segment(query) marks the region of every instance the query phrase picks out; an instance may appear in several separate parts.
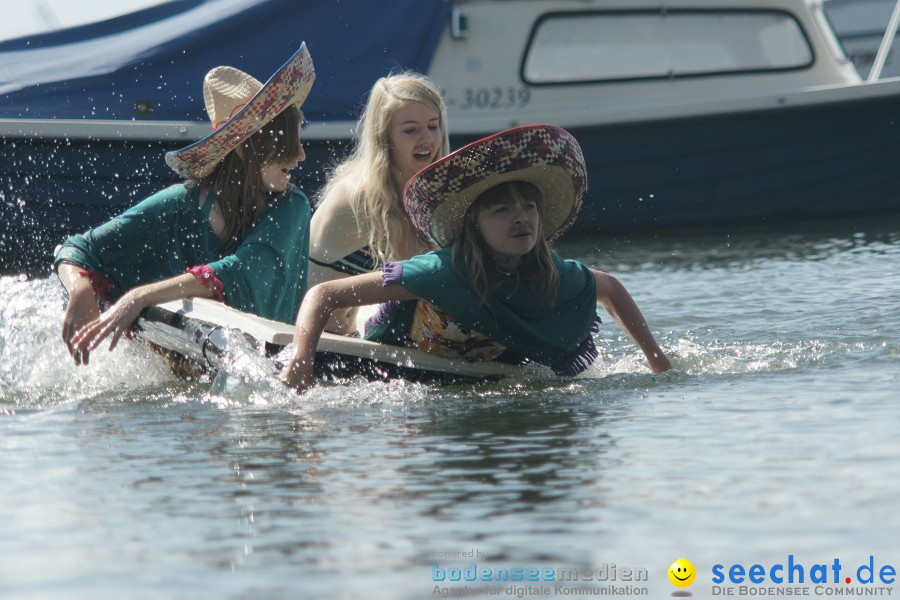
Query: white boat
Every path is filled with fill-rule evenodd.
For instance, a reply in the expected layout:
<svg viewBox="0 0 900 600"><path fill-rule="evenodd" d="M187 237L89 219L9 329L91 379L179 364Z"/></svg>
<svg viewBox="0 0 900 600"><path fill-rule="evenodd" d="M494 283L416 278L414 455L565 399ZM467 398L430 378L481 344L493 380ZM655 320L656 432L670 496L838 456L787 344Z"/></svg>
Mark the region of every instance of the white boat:
<svg viewBox="0 0 900 600"><path fill-rule="evenodd" d="M346 151L359 107L374 79L402 66L427 72L445 92L453 147L511 126L545 122L569 128L582 145L589 170L589 197L572 233L587 235L657 229L727 227L861 215L896 214L900 209L900 171L892 165L900 143L900 78L864 81L843 51L819 0L526 0L394 0L390 3L314 1L299 7L288 0L195 0L170 2L101 23L0 42L0 209L8 230L0 239L3 264L13 265L25 247L41 261L64 235L96 224L174 179L161 158L164 151L185 145L208 132L199 92L203 73L215 64L233 64L253 73L270 73L305 39L315 60L319 78L304 108L309 124L304 131L308 159L301 172L301 187L312 193L321 184L323 169Z"/></svg>
<svg viewBox="0 0 900 600"><path fill-rule="evenodd" d="M862 78L867 78L884 38L885 32L896 5L895 0L825 0L824 7L830 22L846 54L853 62ZM900 59L897 55L898 47L896 32L894 33L880 77L900 77Z"/></svg>
<svg viewBox="0 0 900 600"><path fill-rule="evenodd" d="M283 347L291 343L294 330L293 326L252 315L205 298L192 298L155 305L146 309L138 320L138 337L180 354L197 363L215 371L226 365L229 348L229 331L237 332L271 357ZM384 344L324 332L317 347L316 376L326 380L337 380L359 376L372 380L404 379L408 381L453 383L496 380L506 377L523 377L525 366L497 362L473 362L460 359L447 359L412 348ZM539 365L529 365L529 372L552 376L551 371ZM272 360L273 374L280 370L281 365Z"/></svg>

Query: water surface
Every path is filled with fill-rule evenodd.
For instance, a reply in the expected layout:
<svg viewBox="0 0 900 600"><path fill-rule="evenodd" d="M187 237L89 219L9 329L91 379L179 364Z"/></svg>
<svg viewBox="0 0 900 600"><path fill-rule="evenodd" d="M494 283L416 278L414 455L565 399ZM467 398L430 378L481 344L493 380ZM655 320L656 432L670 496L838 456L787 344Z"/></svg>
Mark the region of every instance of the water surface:
<svg viewBox="0 0 900 600"><path fill-rule="evenodd" d="M14 276L0 278L0 520L0 598L432 598L435 561L445 569L576 568L597 573L604 568L646 568L648 595L667 598L673 590L664 573L682 555L698 567L694 597L711 597L712 566L797 561L859 566L870 559L899 567L897 499L900 494L900 447L895 428L900 355L900 220L882 220L780 230L570 241L558 250L618 276L637 300L676 368L663 376L652 375L634 346L608 317L597 339L602 357L578 379L534 377L483 385L431 386L400 382L321 385L302 398L286 391L249 346L235 347L227 386L213 394L208 383L177 381L159 358L135 342L93 357L89 369L73 367L58 336L64 296L53 278Z"/></svg>

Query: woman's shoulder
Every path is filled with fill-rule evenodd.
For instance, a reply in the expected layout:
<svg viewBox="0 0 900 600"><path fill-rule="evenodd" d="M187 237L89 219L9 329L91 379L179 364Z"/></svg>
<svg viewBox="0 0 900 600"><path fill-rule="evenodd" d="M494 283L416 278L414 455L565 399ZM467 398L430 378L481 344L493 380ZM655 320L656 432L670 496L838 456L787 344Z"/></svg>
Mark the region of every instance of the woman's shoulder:
<svg viewBox="0 0 900 600"><path fill-rule="evenodd" d="M338 213L352 213L352 207L358 200L360 186L356 182L354 176L348 175L330 180L321 192L316 199L316 213L322 215Z"/></svg>
<svg viewBox="0 0 900 600"><path fill-rule="evenodd" d="M182 183L178 183L157 191L132 207L128 212L135 213L169 213L181 211L187 207L196 206L199 190L198 186Z"/></svg>
<svg viewBox="0 0 900 600"><path fill-rule="evenodd" d="M402 266L404 273L410 273L423 274L444 272L448 274L453 271L452 266L453 259L451 250L446 248L424 253L399 262Z"/></svg>
<svg viewBox="0 0 900 600"><path fill-rule="evenodd" d="M563 259L554 253L552 256L557 272L561 289L583 289L585 285L595 290L596 282L594 272L586 265L578 260L570 259Z"/></svg>
<svg viewBox="0 0 900 600"><path fill-rule="evenodd" d="M581 273L590 272L589 268L583 263L574 259L564 259L554 252L552 255L553 262L557 270L560 274L567 273Z"/></svg>
<svg viewBox="0 0 900 600"><path fill-rule="evenodd" d="M305 193L297 186L293 186L290 192L272 204L267 212L267 216L276 217L280 220L285 218L304 219L308 221L310 212L310 204L309 199Z"/></svg>
<svg viewBox="0 0 900 600"><path fill-rule="evenodd" d="M348 181L344 180L330 184L320 197L313 216L313 230L319 227L329 229L334 226L345 228L358 228L354 208L357 193L356 188Z"/></svg>
<svg viewBox="0 0 900 600"><path fill-rule="evenodd" d="M290 192L284 199L288 203L295 209L301 209L306 210L310 209L310 201L307 195L297 185L292 185Z"/></svg>
<svg viewBox="0 0 900 600"><path fill-rule="evenodd" d="M161 189L149 197L161 201L178 201L188 197L198 198L200 188L198 184L191 182L184 182L174 184L166 188Z"/></svg>
<svg viewBox="0 0 900 600"><path fill-rule="evenodd" d="M256 224L241 242L241 246L259 244L274 249L292 248L301 249L306 253L307 249L306 243L298 243L298 239L304 239L308 235L309 217L310 211L308 198L301 190L295 188L268 206Z"/></svg>
<svg viewBox="0 0 900 600"><path fill-rule="evenodd" d="M332 263L365 246L367 241L354 212L352 201L352 188L342 186L326 193L312 215L310 226L310 257L323 262Z"/></svg>

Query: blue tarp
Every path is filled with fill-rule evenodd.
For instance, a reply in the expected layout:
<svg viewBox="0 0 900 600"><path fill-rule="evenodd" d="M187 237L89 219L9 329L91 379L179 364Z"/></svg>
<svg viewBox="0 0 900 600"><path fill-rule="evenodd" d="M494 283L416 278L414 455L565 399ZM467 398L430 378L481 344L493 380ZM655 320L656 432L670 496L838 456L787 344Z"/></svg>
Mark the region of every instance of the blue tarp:
<svg viewBox="0 0 900 600"><path fill-rule="evenodd" d="M237 67L264 81L305 41L316 65L317 80L303 110L310 121L355 119L374 80L394 70L411 69L426 73L452 7L452 0L177 0L107 21L0 43L0 118L207 120L202 97L202 79L208 70L221 64Z"/></svg>

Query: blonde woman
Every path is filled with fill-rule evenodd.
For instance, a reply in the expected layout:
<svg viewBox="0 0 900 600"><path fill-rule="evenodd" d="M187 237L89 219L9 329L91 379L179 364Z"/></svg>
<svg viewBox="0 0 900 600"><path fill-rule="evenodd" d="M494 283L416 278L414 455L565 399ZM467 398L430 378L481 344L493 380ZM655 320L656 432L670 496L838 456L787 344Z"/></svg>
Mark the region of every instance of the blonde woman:
<svg viewBox="0 0 900 600"><path fill-rule="evenodd" d="M427 77L413 72L402 72L380 78L371 89L366 106L358 124L356 145L350 157L333 170L318 197L318 205L310 225L310 285L347 276L374 271L386 261L407 259L435 248L412 223L402 205L402 194L407 181L419 171L449 153L446 109L438 89ZM356 331L356 308L335 312L327 330L337 333L351 334Z"/></svg>

